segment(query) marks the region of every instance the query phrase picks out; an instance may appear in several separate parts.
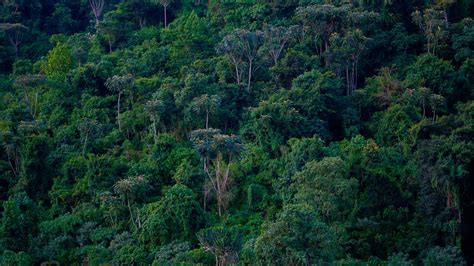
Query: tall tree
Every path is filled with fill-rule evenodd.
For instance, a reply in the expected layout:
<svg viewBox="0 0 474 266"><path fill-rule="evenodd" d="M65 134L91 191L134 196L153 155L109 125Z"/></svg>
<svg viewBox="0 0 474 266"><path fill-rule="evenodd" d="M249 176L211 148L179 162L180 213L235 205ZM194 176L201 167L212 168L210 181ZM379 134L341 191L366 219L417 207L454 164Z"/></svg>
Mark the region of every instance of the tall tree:
<svg viewBox="0 0 474 266"><path fill-rule="evenodd" d="M278 60L282 54L284 49L295 35L297 30L297 26L285 27L268 25L266 24L263 29L265 48L267 48L269 54L273 61L273 64L276 65Z"/></svg>
<svg viewBox="0 0 474 266"><path fill-rule="evenodd" d="M161 123L162 127L164 127L162 122L165 109L165 106L162 100L154 99L146 102L145 106L145 110L148 114L152 122L151 128L152 126L153 136L156 144L158 132L158 124Z"/></svg>
<svg viewBox="0 0 474 266"><path fill-rule="evenodd" d="M29 28L20 23L1 23L0 26L0 30L5 32L8 38L9 43L10 43L14 50L15 56L16 59L18 56L19 47L23 41L24 35L25 33L28 29Z"/></svg>
<svg viewBox="0 0 474 266"><path fill-rule="evenodd" d="M221 134L220 130L210 128L208 129L201 129L192 131L190 138L193 143L195 148L199 153L202 159L203 165L203 169L206 174L216 196L219 216L222 216L226 208L229 201L229 196L228 189L231 182L231 175L230 170L237 157L243 149L243 145L238 136Z"/></svg>
<svg viewBox="0 0 474 266"><path fill-rule="evenodd" d="M329 65L341 76L345 76L346 80L347 95L352 95L358 86L358 78L359 61L369 39L363 35L362 31L357 29L349 31L343 35L337 34L333 34L330 39L332 46L326 51L326 58L328 58L330 63Z"/></svg>
<svg viewBox="0 0 474 266"><path fill-rule="evenodd" d="M105 4L105 0L89 0L89 4L95 20L95 26L96 30L98 30L99 22L100 24L100 19L103 13Z"/></svg>
<svg viewBox="0 0 474 266"><path fill-rule="evenodd" d="M151 0L156 4L160 4L163 8L164 22L164 26L167 27L168 27L167 16L167 9L170 4L171 4L171 0Z"/></svg>
<svg viewBox="0 0 474 266"><path fill-rule="evenodd" d="M435 55L437 50L447 36L446 24L444 18L444 13L433 8L427 8L422 12L418 11L418 10L412 13L412 17L413 21L420 29L425 36L427 43L427 52Z"/></svg>
<svg viewBox="0 0 474 266"><path fill-rule="evenodd" d="M19 90L24 96L24 100L28 106L28 110L30 114L33 118L37 118L38 104L38 98L39 94L38 87L43 84L44 84L45 80L45 76L38 74L26 74L17 77L15 81L14 86L19 89Z"/></svg>
<svg viewBox="0 0 474 266"><path fill-rule="evenodd" d="M227 55L235 69L235 75L238 85L241 84L241 80L243 75L243 60L246 59L247 75L247 92L251 93L251 85L253 76L260 66L257 62L259 58L259 50L263 43L263 32L259 31L254 32L243 29L235 29L233 32L226 36L224 38L217 47L218 51Z"/></svg>
<svg viewBox="0 0 474 266"><path fill-rule="evenodd" d="M216 95L211 95L205 94L198 97L194 98L192 102L191 103L191 107L192 111L198 115L204 115L205 117L205 129L208 130L209 128L209 117L211 113L215 113L220 103L220 98Z"/></svg>
<svg viewBox="0 0 474 266"><path fill-rule="evenodd" d="M137 192L145 185L146 185L147 181L145 180L143 174L138 176L131 176L125 179L122 179L116 182L114 186L114 192L124 199L125 202L129 211L130 219L135 229L140 228L142 224L138 213L137 211L135 216L132 207L132 203L135 198Z"/></svg>
<svg viewBox="0 0 474 266"><path fill-rule="evenodd" d="M132 89L134 79L132 75L130 74L126 74L128 75L118 76L116 75L110 78L108 78L105 84L108 89L112 92L117 93L118 97L117 102L117 121L119 128L121 131L120 113L121 95L128 90Z"/></svg>
<svg viewBox="0 0 474 266"><path fill-rule="evenodd" d="M85 118L78 124L78 129L80 132L83 144L82 150L82 154L84 157L87 147L88 141L94 134L98 127L98 125L97 121L92 119L86 118Z"/></svg>
<svg viewBox="0 0 474 266"><path fill-rule="evenodd" d="M231 228L231 229L220 227L213 228L207 228L198 232L197 236L201 246L203 247L205 251L209 251L214 254L215 258L215 266L223 266L235 263L238 261L238 255L241 248L242 242L242 233L235 229Z"/></svg>

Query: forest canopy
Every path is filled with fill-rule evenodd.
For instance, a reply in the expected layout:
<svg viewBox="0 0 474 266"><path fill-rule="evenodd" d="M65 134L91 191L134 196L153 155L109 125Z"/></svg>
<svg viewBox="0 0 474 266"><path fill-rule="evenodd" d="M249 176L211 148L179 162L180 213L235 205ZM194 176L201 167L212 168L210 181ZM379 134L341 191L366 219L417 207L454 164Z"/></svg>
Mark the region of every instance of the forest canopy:
<svg viewBox="0 0 474 266"><path fill-rule="evenodd" d="M465 265L474 263L474 196L473 191L474 114L474 2L469 0L295 0L291 1L153 0L2 0L0 10L0 265L389 265Z"/></svg>

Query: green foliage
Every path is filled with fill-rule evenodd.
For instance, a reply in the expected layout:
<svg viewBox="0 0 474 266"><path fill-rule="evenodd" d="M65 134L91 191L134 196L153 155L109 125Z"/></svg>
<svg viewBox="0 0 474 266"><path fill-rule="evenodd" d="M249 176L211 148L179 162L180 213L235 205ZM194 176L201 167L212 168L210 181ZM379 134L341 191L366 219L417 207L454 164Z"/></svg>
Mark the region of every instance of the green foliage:
<svg viewBox="0 0 474 266"><path fill-rule="evenodd" d="M287 205L278 216L276 220L265 225L261 235L256 239L255 246L255 253L259 259L275 264L307 264L322 263L334 260L338 256L339 250L336 233L328 226L319 220L317 214L307 205Z"/></svg>
<svg viewBox="0 0 474 266"><path fill-rule="evenodd" d="M48 54L46 60L41 67L43 72L49 77L55 79L63 77L73 68L74 64L74 60L71 49L68 45L60 42L58 42L55 48L52 49Z"/></svg>
<svg viewBox="0 0 474 266"><path fill-rule="evenodd" d="M206 250L214 254L217 263L224 265L230 263L235 263L238 259L238 255L241 248L242 242L242 234L238 228L229 228L216 227L212 228L207 228L202 230L198 232L197 237L199 241L201 246Z"/></svg>
<svg viewBox="0 0 474 266"><path fill-rule="evenodd" d="M4 0L0 7L0 265L395 265L472 265L472 232L466 228L473 223L472 177L474 150L474 39L473 6L468 0L406 1L376 0L341 1L303 0L299 1L103 0L86 1Z"/></svg>
<svg viewBox="0 0 474 266"><path fill-rule="evenodd" d="M423 265L465 265L464 259L461 256L459 249L451 246L443 247L436 246L432 248L427 251L426 256L423 260Z"/></svg>
<svg viewBox="0 0 474 266"><path fill-rule="evenodd" d="M141 237L144 241L150 242L153 246L157 246L170 243L173 240L192 240L196 232L205 222L202 210L195 198L196 196L192 190L183 185L177 184L167 190L158 202L146 205L143 210L143 214L144 219L143 230Z"/></svg>
<svg viewBox="0 0 474 266"><path fill-rule="evenodd" d="M295 174L294 177L297 188L293 189L296 191L295 197L295 201L299 202L303 202L315 207L320 216L326 221L344 220L354 211L358 187L358 182L355 178L348 179L348 168L344 161L337 157L326 157L319 162L312 161L306 164L301 172Z"/></svg>
<svg viewBox="0 0 474 266"><path fill-rule="evenodd" d="M31 239L32 235L36 232L37 228L38 210L34 202L23 192L10 196L8 200L3 202L3 210L2 217L0 221L0 226L1 230L0 232L1 240L0 244L3 250L10 250L16 252L21 251L25 251L25 246ZM7 260L9 256L17 257L23 260L26 254L22 255L21 254L15 255L8 253L3 255Z"/></svg>

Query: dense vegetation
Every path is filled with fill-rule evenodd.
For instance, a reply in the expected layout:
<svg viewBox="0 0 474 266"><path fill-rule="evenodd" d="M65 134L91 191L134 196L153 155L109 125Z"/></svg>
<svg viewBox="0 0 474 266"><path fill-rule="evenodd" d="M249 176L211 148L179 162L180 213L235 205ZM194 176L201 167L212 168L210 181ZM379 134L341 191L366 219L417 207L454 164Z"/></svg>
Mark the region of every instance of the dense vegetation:
<svg viewBox="0 0 474 266"><path fill-rule="evenodd" d="M352 265L465 265L472 253L472 231L464 233L462 224L474 223L471 197L474 147L474 19L474 2L467 0L284 1L70 0L3 0L0 10L0 265L102 265L230 264L297 265L327 264Z"/></svg>

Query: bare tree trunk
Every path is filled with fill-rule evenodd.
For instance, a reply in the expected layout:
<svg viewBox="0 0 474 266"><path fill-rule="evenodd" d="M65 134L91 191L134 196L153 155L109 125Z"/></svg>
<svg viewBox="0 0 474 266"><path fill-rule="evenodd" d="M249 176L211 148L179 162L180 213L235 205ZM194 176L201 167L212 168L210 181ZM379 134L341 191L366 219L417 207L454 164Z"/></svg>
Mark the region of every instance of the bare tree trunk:
<svg viewBox="0 0 474 266"><path fill-rule="evenodd" d="M358 60L356 60L355 63L355 83L354 90L356 90L358 86Z"/></svg>
<svg viewBox="0 0 474 266"><path fill-rule="evenodd" d="M17 170L19 169L16 169L16 166L15 168L11 160L9 152L7 152L7 158L12 171L15 177L18 177ZM17 167L17 164L15 160L15 164Z"/></svg>
<svg viewBox="0 0 474 266"><path fill-rule="evenodd" d="M89 4L90 6L95 19L95 24L96 32L98 31L100 19L101 15L102 15L105 3L105 1L103 0L89 0Z"/></svg>
<svg viewBox="0 0 474 266"><path fill-rule="evenodd" d="M162 6L164 7L164 23L166 29L167 26L167 6L166 5Z"/></svg>
<svg viewBox="0 0 474 266"><path fill-rule="evenodd" d="M353 61L352 65L351 76L351 96L355 90L355 64Z"/></svg>
<svg viewBox="0 0 474 266"><path fill-rule="evenodd" d="M138 208L136 208L137 216L138 229L140 229L142 225L139 214L139 212Z"/></svg>
<svg viewBox="0 0 474 266"><path fill-rule="evenodd" d="M238 86L239 84L240 86L240 76L238 68L238 67L235 63L236 78Z"/></svg>
<svg viewBox="0 0 474 266"><path fill-rule="evenodd" d="M33 116L36 120L37 109L38 103L38 92L36 92L35 94L35 98L34 109Z"/></svg>
<svg viewBox="0 0 474 266"><path fill-rule="evenodd" d="M18 44L15 44L14 47L15 55L15 59L19 58L18 57Z"/></svg>
<svg viewBox="0 0 474 266"><path fill-rule="evenodd" d="M348 66L346 66L346 86L347 86L346 90L346 94L349 95L350 95L350 86L349 77L349 73Z"/></svg>
<svg viewBox="0 0 474 266"><path fill-rule="evenodd" d="M121 92L119 92L118 97L117 117L117 121L119 128L119 132L121 129L120 114L120 108L121 96Z"/></svg>
<svg viewBox="0 0 474 266"><path fill-rule="evenodd" d="M423 97L422 101L423 115L424 118L425 116L425 100Z"/></svg>
<svg viewBox="0 0 474 266"><path fill-rule="evenodd" d="M136 228L136 226L133 215L133 212L131 208L130 201L127 195L127 208L128 206L131 221L134 227Z"/></svg>
<svg viewBox="0 0 474 266"><path fill-rule="evenodd" d="M252 64L253 60L249 60L248 78L247 91L249 94L251 90L251 86L252 70Z"/></svg>

